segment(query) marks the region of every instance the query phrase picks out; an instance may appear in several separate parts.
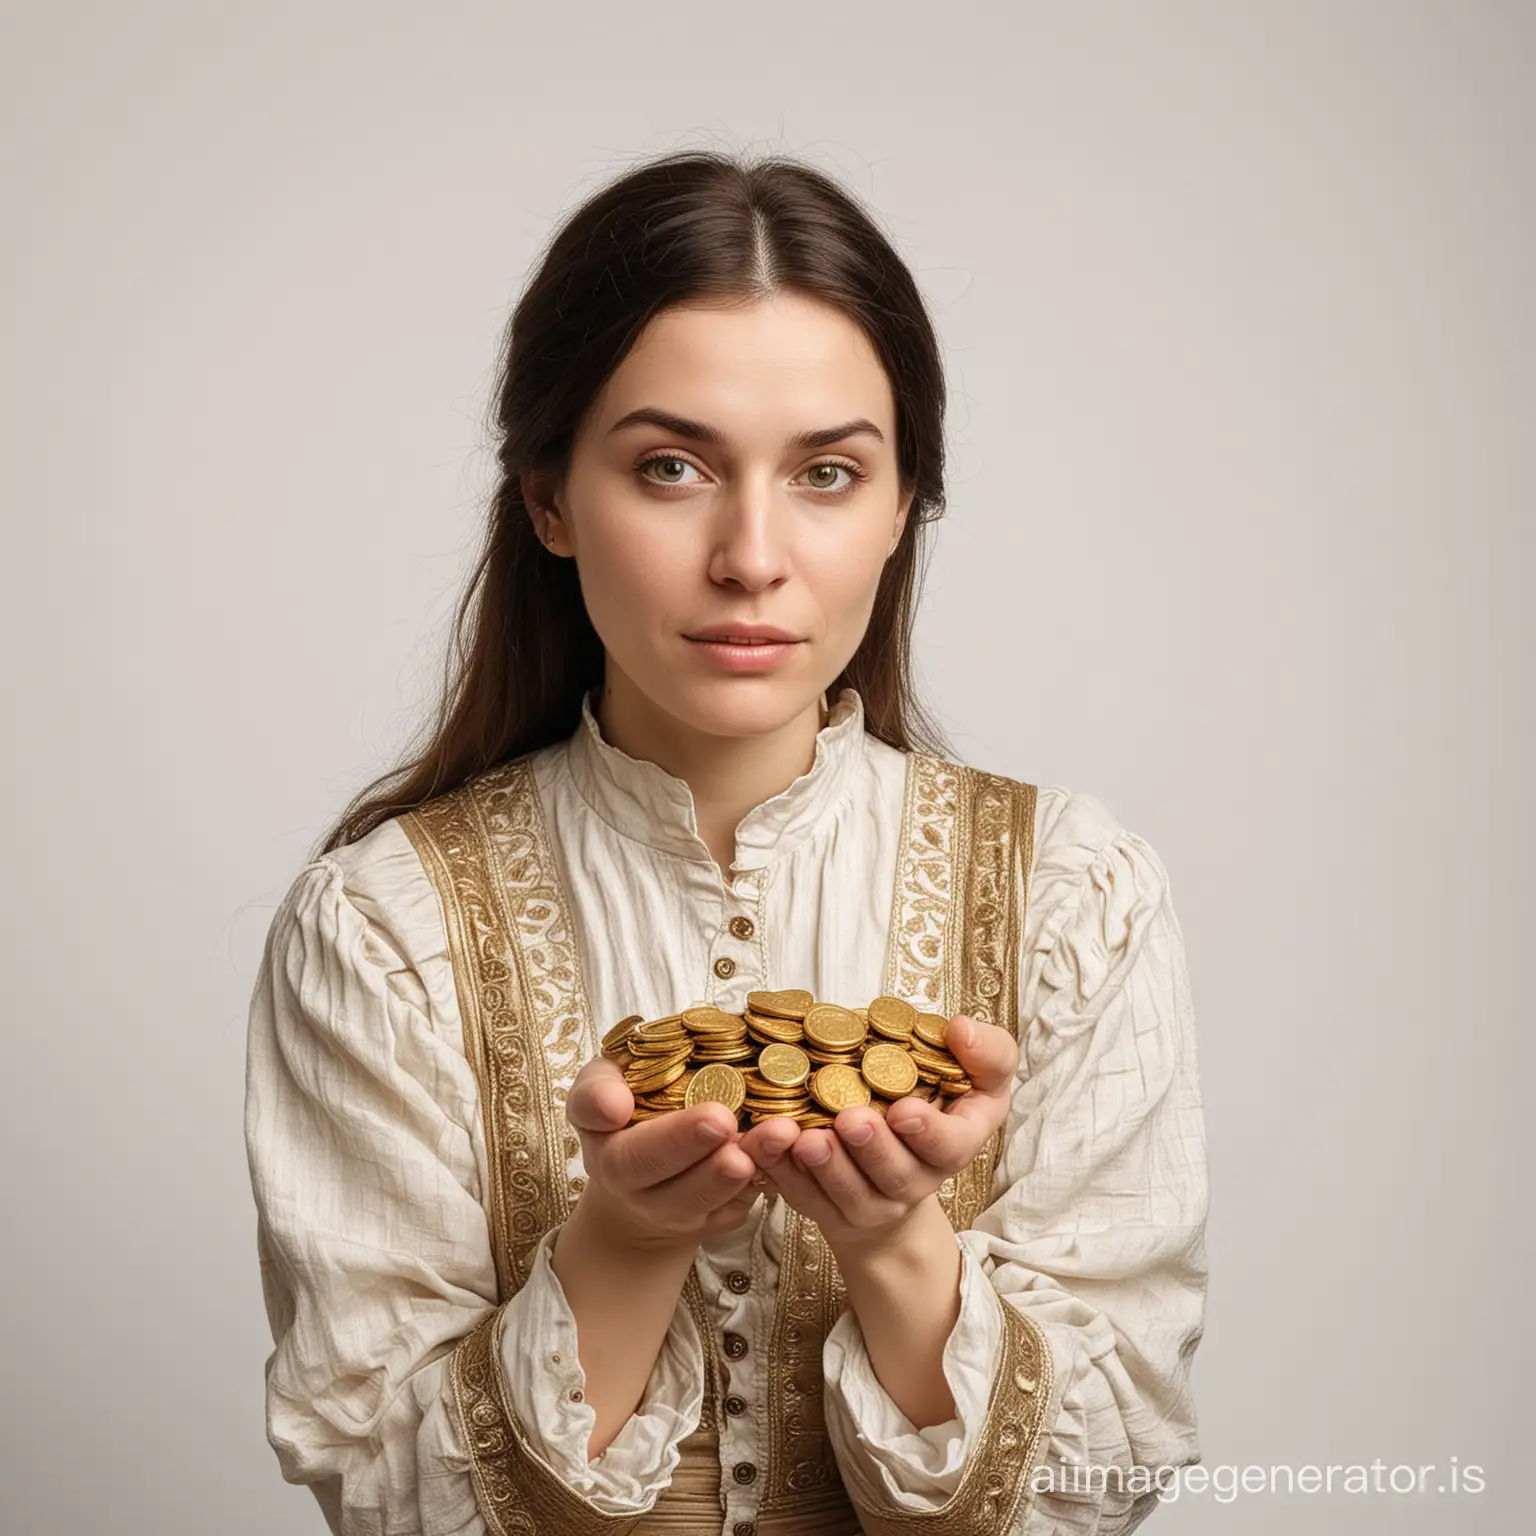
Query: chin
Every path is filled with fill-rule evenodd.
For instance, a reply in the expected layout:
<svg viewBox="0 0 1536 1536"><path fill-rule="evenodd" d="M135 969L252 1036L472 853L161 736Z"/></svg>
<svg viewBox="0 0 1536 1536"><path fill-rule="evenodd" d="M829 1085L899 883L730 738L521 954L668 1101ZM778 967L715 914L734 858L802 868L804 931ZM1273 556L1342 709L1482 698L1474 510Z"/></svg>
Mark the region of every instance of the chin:
<svg viewBox="0 0 1536 1536"><path fill-rule="evenodd" d="M815 705L825 688L797 679L782 677L737 677L699 680L672 692L675 696L665 702L665 707L688 727L709 735L740 738L772 735Z"/></svg>

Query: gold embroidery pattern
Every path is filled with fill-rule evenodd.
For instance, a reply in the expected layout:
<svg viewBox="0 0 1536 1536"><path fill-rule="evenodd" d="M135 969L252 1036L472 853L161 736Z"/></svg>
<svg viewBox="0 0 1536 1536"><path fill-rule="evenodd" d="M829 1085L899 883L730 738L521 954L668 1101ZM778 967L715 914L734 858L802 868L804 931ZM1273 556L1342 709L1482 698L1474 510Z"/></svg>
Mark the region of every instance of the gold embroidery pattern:
<svg viewBox="0 0 1536 1536"><path fill-rule="evenodd" d="M786 1205L772 1338L766 1370L768 1438L768 1482L760 1506L764 1513L799 1511L808 1498L829 1494L841 1486L826 1430L823 1403L822 1348L827 1334L843 1308L846 1293L835 1260L817 1225Z"/></svg>
<svg viewBox="0 0 1536 1536"><path fill-rule="evenodd" d="M926 1011L944 1012L958 976L954 945L946 942L955 913L955 881L964 864L956 857L955 836L963 821L964 772L959 767L925 754L913 753L908 756L897 870L893 888L891 926L883 991L905 999Z"/></svg>
<svg viewBox="0 0 1536 1536"><path fill-rule="evenodd" d="M968 841L962 981L957 1012L1006 1029L1017 1039L1018 963L1031 867L1037 787L968 768ZM991 1202L991 1185L1002 1154L1003 1128L998 1128L955 1182L951 1204L945 1207L956 1230L967 1229Z"/></svg>
<svg viewBox="0 0 1536 1536"><path fill-rule="evenodd" d="M525 1283L533 1249L544 1232L564 1219L582 1189L570 1166L580 1145L562 1117L566 1091L580 1064L589 1012L574 929L562 889L531 768L525 757L500 766L401 817L401 823L437 887L445 912L469 1054L481 1084L492 1185L488 1202L503 1300Z"/></svg>
<svg viewBox="0 0 1536 1536"><path fill-rule="evenodd" d="M724 1360L696 1268L691 1268L684 1284L682 1295L700 1335L703 1349L706 1379L698 1431L719 1432L717 1408L724 1395Z"/></svg>
<svg viewBox="0 0 1536 1536"><path fill-rule="evenodd" d="M574 1536L628 1536L642 1516L611 1516L600 1511L558 1479L526 1445L525 1432L505 1394L499 1365L504 1309L498 1308L464 1337L454 1349L450 1363L453 1402L461 1438L470 1451L472 1476L479 1508L493 1536L536 1536L556 1531Z"/></svg>
<svg viewBox="0 0 1536 1536"><path fill-rule="evenodd" d="M968 1464L950 1501L935 1509L918 1512L860 1505L859 1513L865 1536L910 1536L918 1531L928 1536L987 1536L1010 1529L1026 1496L1054 1384L1053 1363L1039 1325L1005 1301L1002 1305L1004 1327L1000 1362L989 1401L981 1448Z"/></svg>
<svg viewBox="0 0 1536 1536"><path fill-rule="evenodd" d="M548 1092L547 1073L532 1024L533 1009L514 948L515 921L497 865L497 851L482 820L485 792L506 785L517 765L495 769L482 784L469 784L401 816L401 824L438 891L444 914L464 1031L466 1051L479 1083L486 1144L489 1186L485 1192L500 1298L505 1301L526 1281L533 1246L566 1212L548 1198L553 1155L549 1117L538 1113L538 1100Z"/></svg>

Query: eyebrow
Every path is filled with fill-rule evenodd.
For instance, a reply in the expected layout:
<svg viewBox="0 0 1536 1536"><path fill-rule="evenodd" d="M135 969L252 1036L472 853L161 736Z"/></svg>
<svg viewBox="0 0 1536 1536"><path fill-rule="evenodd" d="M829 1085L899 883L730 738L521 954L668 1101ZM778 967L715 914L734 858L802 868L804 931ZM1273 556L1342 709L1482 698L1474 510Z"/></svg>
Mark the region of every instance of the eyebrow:
<svg viewBox="0 0 1536 1536"><path fill-rule="evenodd" d="M616 421L609 430L611 435L627 427L639 424L649 424L680 437L722 446L726 441L725 435L717 428L655 407L642 407L630 412ZM884 435L874 423L865 418L856 418L840 425L800 432L787 439L786 449L814 449L826 447L855 435L868 435L883 443Z"/></svg>

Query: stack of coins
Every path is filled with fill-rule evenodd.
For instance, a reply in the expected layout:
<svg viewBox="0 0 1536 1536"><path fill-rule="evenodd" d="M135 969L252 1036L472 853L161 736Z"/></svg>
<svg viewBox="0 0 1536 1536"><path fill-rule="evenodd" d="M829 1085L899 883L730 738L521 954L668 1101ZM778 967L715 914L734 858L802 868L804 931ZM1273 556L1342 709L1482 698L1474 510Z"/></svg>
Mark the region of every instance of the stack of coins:
<svg viewBox="0 0 1536 1536"><path fill-rule="evenodd" d="M808 991L791 989L748 993L746 1010L739 1015L704 1005L651 1021L634 1014L613 1027L602 1040L602 1053L619 1064L636 1100L632 1123L705 1101L722 1102L736 1114L743 1129L775 1116L789 1116L807 1128L832 1125L840 1109L867 1105L883 1115L890 1103L910 1095L930 1100L964 1095L973 1086L946 1046L947 1020L943 1015L920 1012L903 1000L884 995L857 1009L816 1001Z"/></svg>

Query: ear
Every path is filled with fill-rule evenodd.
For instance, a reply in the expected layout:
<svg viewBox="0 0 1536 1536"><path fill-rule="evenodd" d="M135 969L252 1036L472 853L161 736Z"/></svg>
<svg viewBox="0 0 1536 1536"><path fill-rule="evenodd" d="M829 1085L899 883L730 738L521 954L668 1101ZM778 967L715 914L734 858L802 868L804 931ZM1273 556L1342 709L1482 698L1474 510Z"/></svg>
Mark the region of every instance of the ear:
<svg viewBox="0 0 1536 1536"><path fill-rule="evenodd" d="M901 500L893 527L891 547L887 558L894 554L902 536L915 494L915 488Z"/></svg>
<svg viewBox="0 0 1536 1536"><path fill-rule="evenodd" d="M546 471L525 470L519 473L520 489L528 515L540 543L554 553L569 553L567 529L560 508L562 489L557 477Z"/></svg>

